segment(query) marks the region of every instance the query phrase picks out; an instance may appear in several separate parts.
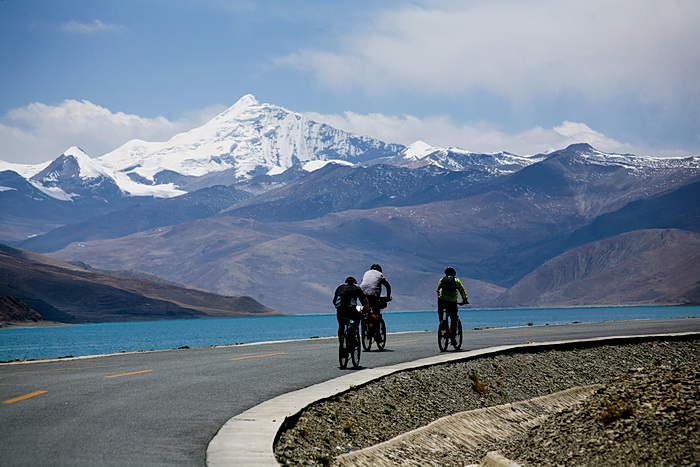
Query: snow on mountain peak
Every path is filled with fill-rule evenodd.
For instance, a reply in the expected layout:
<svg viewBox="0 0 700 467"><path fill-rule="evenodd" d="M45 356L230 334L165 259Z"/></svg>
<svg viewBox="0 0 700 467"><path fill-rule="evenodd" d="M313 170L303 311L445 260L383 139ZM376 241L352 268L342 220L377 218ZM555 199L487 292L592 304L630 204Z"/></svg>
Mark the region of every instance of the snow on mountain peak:
<svg viewBox="0 0 700 467"><path fill-rule="evenodd" d="M79 147L74 146L66 150L62 155L67 158L72 157L77 161L80 178L96 178L102 175L109 177L111 177L107 171L97 162L89 156Z"/></svg>
<svg viewBox="0 0 700 467"><path fill-rule="evenodd" d="M317 160L339 159L357 162L395 154L404 146L389 144L337 130L327 125L314 122L301 114L270 104L260 104L252 94L244 96L235 104L202 126L177 135L163 143L129 143L99 158L105 166L132 179L154 183L159 172L170 171L189 176L201 176L212 172L231 171L231 180L250 178L256 175L275 173L285 170L296 164Z"/></svg>
<svg viewBox="0 0 700 467"><path fill-rule="evenodd" d="M341 160L318 160L314 161L310 161L303 165L302 169L308 172L313 172L322 168L329 164L333 163L340 165L353 166L353 164L349 162Z"/></svg>
<svg viewBox="0 0 700 467"><path fill-rule="evenodd" d="M403 155L406 159L410 159L417 160L422 159L426 157L430 154L436 151L437 149L422 141L418 140L410 145L403 151Z"/></svg>
<svg viewBox="0 0 700 467"><path fill-rule="evenodd" d="M256 97L251 94L246 94L239 99L232 107L235 108L241 108L253 106L260 104Z"/></svg>
<svg viewBox="0 0 700 467"><path fill-rule="evenodd" d="M215 117L210 123L218 121L228 121L234 119L247 112L254 112L262 104L251 94L247 94L242 97L233 105L226 110Z"/></svg>

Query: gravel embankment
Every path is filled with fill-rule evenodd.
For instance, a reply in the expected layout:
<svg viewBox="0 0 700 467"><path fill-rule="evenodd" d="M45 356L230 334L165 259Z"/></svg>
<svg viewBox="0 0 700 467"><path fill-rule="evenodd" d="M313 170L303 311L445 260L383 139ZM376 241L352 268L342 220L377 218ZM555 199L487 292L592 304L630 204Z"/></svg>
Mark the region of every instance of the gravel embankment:
<svg viewBox="0 0 700 467"><path fill-rule="evenodd" d="M616 378L604 388L591 396L578 407L566 409L555 417L549 417L540 425L530 430L524 438L512 441L499 447L501 454L523 465L588 465L605 466L632 465L671 465L675 466L700 464L700 371L696 362L634 370Z"/></svg>
<svg viewBox="0 0 700 467"><path fill-rule="evenodd" d="M548 420L521 440L505 441L462 451L434 452L432 458L404 459L406 465L464 465L478 463L489 451L498 450L510 458L527 465L689 465L700 463L698 432L698 369L700 365L700 340L676 340L558 350L503 354L398 373L310 407L302 413L295 425L282 433L275 447L276 456L282 465L328 465L336 455L377 444L446 416L460 412L538 397L577 386L603 384L608 385L586 401L580 410L570 409ZM620 457L599 457L612 454Z"/></svg>

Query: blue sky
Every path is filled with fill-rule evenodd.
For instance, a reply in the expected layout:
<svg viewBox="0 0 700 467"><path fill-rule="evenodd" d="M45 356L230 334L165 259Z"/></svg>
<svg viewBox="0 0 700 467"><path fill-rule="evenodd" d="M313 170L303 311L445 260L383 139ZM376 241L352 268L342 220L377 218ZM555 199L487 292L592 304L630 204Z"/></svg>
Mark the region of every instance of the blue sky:
<svg viewBox="0 0 700 467"><path fill-rule="evenodd" d="M487 152L506 151L524 155L558 149L575 142L588 142L602 151L668 156L700 153L700 4L697 0L439 0L430 1L316 0L4 0L0 2L0 160L34 164L55 158L70 146L79 146L95 158L135 138L158 142L203 123L250 92L260 100L303 113L339 128L405 145L420 139L434 146Z"/></svg>

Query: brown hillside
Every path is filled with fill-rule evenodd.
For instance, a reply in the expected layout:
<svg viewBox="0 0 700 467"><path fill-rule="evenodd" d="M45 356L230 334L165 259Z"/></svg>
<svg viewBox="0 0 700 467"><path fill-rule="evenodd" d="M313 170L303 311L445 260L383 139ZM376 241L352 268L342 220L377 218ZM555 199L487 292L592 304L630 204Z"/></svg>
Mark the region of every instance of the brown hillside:
<svg viewBox="0 0 700 467"><path fill-rule="evenodd" d="M548 261L510 288L497 302L497 306L522 307L598 305L662 305L696 303L700 302L700 234L676 229L652 229L634 231L596 242L571 250Z"/></svg>
<svg viewBox="0 0 700 467"><path fill-rule="evenodd" d="M220 317L264 316L278 314L249 297L222 296L217 294L139 279L128 278L93 272L47 257L2 245L0 249L0 296L9 297L24 303L50 320L68 322L95 322Z"/></svg>

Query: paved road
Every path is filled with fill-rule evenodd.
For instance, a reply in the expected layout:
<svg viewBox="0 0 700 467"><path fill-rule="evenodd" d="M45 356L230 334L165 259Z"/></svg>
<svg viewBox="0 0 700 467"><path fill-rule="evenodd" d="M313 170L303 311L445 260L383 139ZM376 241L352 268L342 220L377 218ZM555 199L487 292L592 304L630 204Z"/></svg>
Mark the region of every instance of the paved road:
<svg viewBox="0 0 700 467"><path fill-rule="evenodd" d="M113 355L96 358L0 365L0 444L0 465L71 465L204 465L207 444L229 418L273 397L360 370L342 370L338 368L336 338L264 344ZM631 321L475 330L465 331L465 351L501 345L597 337L700 331L700 318ZM438 353L435 332L389 334L386 351L362 353L363 368L375 368L432 356Z"/></svg>

